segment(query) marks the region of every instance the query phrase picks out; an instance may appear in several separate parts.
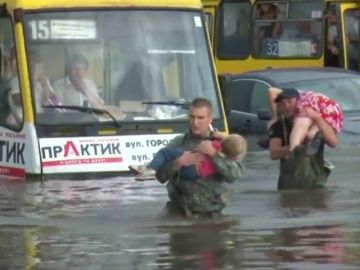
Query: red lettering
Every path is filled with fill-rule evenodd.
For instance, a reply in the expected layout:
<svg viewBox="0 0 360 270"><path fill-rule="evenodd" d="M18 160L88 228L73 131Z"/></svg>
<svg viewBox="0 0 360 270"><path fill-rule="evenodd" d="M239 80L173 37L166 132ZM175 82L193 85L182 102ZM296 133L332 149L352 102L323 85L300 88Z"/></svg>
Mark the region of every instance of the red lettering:
<svg viewBox="0 0 360 270"><path fill-rule="evenodd" d="M75 155L78 156L79 156L79 153L76 147L72 141L67 141L67 142L64 147L64 157L67 157L69 155L69 151L72 150Z"/></svg>

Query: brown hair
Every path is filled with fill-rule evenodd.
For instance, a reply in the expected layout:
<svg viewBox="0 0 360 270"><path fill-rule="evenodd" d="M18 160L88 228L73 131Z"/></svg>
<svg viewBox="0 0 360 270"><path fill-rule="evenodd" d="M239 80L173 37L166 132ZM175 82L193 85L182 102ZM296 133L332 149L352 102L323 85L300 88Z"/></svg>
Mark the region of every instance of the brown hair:
<svg viewBox="0 0 360 270"><path fill-rule="evenodd" d="M222 152L225 156L230 158L234 158L245 155L245 154L247 150L247 143L244 137L238 134L232 134L228 136L222 141Z"/></svg>
<svg viewBox="0 0 360 270"><path fill-rule="evenodd" d="M204 98L198 97L200 98L196 98L191 102L190 107L197 108L201 108L206 107L211 114L212 112L212 105L210 101Z"/></svg>
<svg viewBox="0 0 360 270"><path fill-rule="evenodd" d="M67 59L66 64L67 73L69 72L69 68L73 66L75 64L83 64L87 70L89 66L89 62L88 61L83 55L79 54L75 54L73 55Z"/></svg>

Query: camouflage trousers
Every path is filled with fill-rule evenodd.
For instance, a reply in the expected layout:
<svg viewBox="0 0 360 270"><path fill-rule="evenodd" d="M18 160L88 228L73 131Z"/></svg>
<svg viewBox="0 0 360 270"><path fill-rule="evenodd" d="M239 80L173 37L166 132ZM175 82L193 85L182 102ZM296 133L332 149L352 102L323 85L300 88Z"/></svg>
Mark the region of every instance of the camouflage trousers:
<svg viewBox="0 0 360 270"><path fill-rule="evenodd" d="M184 211L185 213L189 211L192 213L203 214L216 212L220 212L226 205L222 195L225 193L225 189L222 184L216 181L210 180L197 180L195 181L169 181L166 185L170 200L178 207Z"/></svg>

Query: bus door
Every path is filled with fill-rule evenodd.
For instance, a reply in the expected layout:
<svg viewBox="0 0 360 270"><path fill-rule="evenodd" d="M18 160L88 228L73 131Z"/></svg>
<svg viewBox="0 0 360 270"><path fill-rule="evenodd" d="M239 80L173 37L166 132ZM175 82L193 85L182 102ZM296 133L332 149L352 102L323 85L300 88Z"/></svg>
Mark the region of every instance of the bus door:
<svg viewBox="0 0 360 270"><path fill-rule="evenodd" d="M347 69L358 71L360 70L359 63L359 38L360 32L359 25L360 15L359 4L355 3L342 3L340 6L341 16L342 38L343 42L344 54L344 67Z"/></svg>

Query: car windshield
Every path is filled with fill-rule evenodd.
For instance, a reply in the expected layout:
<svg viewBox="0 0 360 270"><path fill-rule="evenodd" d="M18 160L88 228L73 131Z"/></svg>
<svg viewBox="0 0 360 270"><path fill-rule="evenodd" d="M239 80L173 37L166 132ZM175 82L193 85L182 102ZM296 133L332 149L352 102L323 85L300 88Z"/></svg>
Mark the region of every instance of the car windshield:
<svg viewBox="0 0 360 270"><path fill-rule="evenodd" d="M214 106L214 117L219 119L220 113L214 73L211 64L211 57L207 43L203 17L201 13L189 11L169 10L122 10L112 11L81 11L38 13L26 13L25 18L25 26L27 48L34 100L38 123L48 117L50 111L68 113L75 117L51 117L51 122L55 125L57 120L63 122L76 122L76 115L92 114L92 110L80 110L73 112L77 105L108 110L119 121L169 120L184 119L187 115L186 105L197 97L205 97L211 101ZM73 106L71 110L63 107L58 106ZM49 103L58 107L49 108ZM102 115L106 122L110 120Z"/></svg>
<svg viewBox="0 0 360 270"><path fill-rule="evenodd" d="M282 88L292 87L301 90L306 90L318 92L326 95L329 97L334 99L341 105L344 112L360 111L360 77L343 77L345 78L321 79L303 81L285 84L281 85Z"/></svg>

